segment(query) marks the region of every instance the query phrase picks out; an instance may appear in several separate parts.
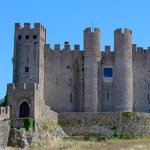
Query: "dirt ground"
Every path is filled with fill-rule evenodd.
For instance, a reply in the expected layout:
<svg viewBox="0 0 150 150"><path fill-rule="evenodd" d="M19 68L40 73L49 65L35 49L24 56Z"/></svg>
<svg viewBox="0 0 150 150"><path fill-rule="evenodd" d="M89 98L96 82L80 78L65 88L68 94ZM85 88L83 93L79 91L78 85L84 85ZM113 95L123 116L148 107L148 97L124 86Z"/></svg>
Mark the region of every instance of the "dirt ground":
<svg viewBox="0 0 150 150"><path fill-rule="evenodd" d="M150 139L138 139L134 140L117 140L119 141L111 140L101 142L83 141L73 141L75 140L67 141L55 141L39 142L39 143L34 145L34 144L27 149L30 150L150 150ZM9 148L9 150L18 150L15 148Z"/></svg>

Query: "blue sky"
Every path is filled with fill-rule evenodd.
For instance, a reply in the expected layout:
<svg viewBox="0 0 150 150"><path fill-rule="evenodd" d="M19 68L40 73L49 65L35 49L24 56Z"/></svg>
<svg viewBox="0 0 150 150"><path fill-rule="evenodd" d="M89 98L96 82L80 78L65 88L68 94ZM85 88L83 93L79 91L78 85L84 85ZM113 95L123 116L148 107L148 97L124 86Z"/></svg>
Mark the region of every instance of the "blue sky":
<svg viewBox="0 0 150 150"><path fill-rule="evenodd" d="M88 27L92 27L92 22L94 22L94 27L97 27L101 29L101 50L104 50L104 45L110 45L113 52L114 42L113 35L114 29L121 28L128 28L132 29L133 37L133 43L136 43L138 47L143 47L146 49L150 44L150 0L86 0L24 0L6 0L4 1L0 0L0 27L1 31L0 42L0 81L0 98L4 97L6 93L6 89L7 83L12 83L12 70L13 66L11 63L11 59L13 56L14 29L14 23L19 22L23 26L24 22L30 22L32 28L35 22L39 22L47 28L47 43L51 45L51 48L54 48L54 44L61 44L61 48L62 50L65 40L69 41L72 50L75 44L80 44L81 51L83 48L83 30Z"/></svg>

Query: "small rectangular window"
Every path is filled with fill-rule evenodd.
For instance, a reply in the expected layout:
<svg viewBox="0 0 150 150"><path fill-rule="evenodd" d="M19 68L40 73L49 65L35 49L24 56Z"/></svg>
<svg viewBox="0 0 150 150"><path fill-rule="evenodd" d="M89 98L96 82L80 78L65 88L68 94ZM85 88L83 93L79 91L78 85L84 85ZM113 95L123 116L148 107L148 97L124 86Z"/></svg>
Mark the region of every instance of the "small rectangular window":
<svg viewBox="0 0 150 150"><path fill-rule="evenodd" d="M25 67L25 72L29 72L29 67Z"/></svg>
<svg viewBox="0 0 150 150"><path fill-rule="evenodd" d="M107 93L107 100L109 100L109 93Z"/></svg>
<svg viewBox="0 0 150 150"><path fill-rule="evenodd" d="M70 102L72 102L72 94L71 92L70 98Z"/></svg>
<svg viewBox="0 0 150 150"><path fill-rule="evenodd" d="M38 37L35 35L33 35L33 39L36 39Z"/></svg>
<svg viewBox="0 0 150 150"><path fill-rule="evenodd" d="M21 39L21 35L18 35L18 39Z"/></svg>
<svg viewBox="0 0 150 150"><path fill-rule="evenodd" d="M29 35L26 35L26 39L29 39Z"/></svg>
<svg viewBox="0 0 150 150"><path fill-rule="evenodd" d="M103 77L113 77L113 68L103 68Z"/></svg>

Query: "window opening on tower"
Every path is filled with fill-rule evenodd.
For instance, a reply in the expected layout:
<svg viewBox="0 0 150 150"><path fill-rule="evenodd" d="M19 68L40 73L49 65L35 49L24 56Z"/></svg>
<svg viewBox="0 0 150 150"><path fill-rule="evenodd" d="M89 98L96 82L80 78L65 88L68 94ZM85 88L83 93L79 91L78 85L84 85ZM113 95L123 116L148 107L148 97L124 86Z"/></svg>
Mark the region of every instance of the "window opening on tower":
<svg viewBox="0 0 150 150"><path fill-rule="evenodd" d="M18 35L18 39L21 39L21 35Z"/></svg>
<svg viewBox="0 0 150 150"><path fill-rule="evenodd" d="M25 72L29 72L29 67L25 67Z"/></svg>
<svg viewBox="0 0 150 150"><path fill-rule="evenodd" d="M29 35L26 35L26 39L29 39Z"/></svg>
<svg viewBox="0 0 150 150"><path fill-rule="evenodd" d="M103 68L103 77L113 77L113 68Z"/></svg>

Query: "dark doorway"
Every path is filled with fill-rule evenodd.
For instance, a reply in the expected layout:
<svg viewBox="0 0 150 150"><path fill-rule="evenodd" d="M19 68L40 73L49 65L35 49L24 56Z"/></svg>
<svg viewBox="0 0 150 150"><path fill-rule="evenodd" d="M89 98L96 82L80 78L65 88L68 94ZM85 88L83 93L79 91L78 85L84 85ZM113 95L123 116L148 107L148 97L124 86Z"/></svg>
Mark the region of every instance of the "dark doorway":
<svg viewBox="0 0 150 150"><path fill-rule="evenodd" d="M23 102L20 106L20 112L19 117L23 118L24 117L29 117L29 106L27 102Z"/></svg>

